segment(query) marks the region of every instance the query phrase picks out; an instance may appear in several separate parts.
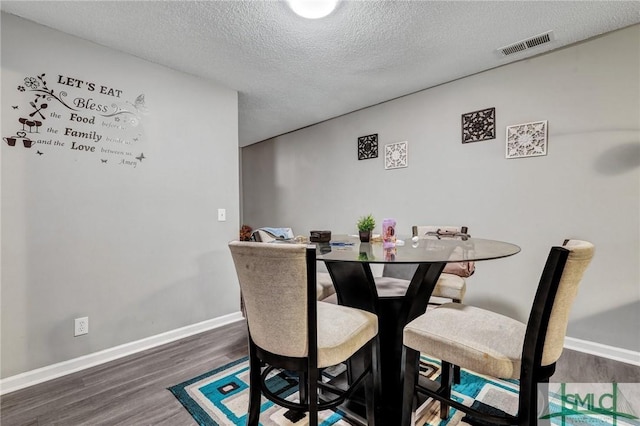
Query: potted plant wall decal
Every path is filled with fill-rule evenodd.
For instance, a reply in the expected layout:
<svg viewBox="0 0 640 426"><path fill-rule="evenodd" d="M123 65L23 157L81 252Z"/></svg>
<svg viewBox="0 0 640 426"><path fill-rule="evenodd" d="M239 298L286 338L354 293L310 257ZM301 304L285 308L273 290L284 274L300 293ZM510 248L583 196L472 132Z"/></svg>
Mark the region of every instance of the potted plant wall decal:
<svg viewBox="0 0 640 426"><path fill-rule="evenodd" d="M364 216L360 217L357 223L359 233L360 241L367 243L371 240L371 233L376 226L375 220L371 214Z"/></svg>

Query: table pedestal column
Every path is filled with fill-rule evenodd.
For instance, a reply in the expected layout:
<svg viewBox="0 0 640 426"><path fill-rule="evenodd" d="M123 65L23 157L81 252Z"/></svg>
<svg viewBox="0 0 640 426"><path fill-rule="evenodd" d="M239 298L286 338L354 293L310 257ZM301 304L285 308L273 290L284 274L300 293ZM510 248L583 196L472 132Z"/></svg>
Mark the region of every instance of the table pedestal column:
<svg viewBox="0 0 640 426"><path fill-rule="evenodd" d="M388 425L399 424L401 418L402 396L402 333L406 324L426 311L430 296L445 265L441 263L420 264L415 273L404 296L392 297L378 297L374 279L368 264L359 262L340 262L326 261L327 268L332 277L336 291L339 304L365 310L374 313L378 316L378 324L380 344L380 374L377 382L380 398L378 402L377 421L378 425ZM349 366L349 378L358 377L362 370L362 363L353 358Z"/></svg>

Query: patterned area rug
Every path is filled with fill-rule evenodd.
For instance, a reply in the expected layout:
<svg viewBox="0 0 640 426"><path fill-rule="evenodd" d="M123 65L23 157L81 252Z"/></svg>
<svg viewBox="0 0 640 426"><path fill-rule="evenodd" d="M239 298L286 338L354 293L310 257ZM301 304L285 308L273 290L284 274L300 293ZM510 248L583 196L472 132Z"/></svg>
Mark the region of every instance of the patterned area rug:
<svg viewBox="0 0 640 426"><path fill-rule="evenodd" d="M190 380L169 388L198 423L203 426L222 426L245 425L248 401L249 365L246 357ZM517 397L518 385L517 381L502 381L476 375L462 370L460 384L453 387L452 396L466 405L485 403L492 406L497 406L514 415L517 410ZM306 417L298 418L296 413L276 405L263 397L260 418L262 426L302 426L307 425ZM464 413L452 410L449 420L439 420L439 403L428 400L416 412L417 420L415 425L443 426L466 425L463 419ZM268 380L268 386L273 390L278 390L289 399L297 400L297 382L285 372L272 375ZM319 425L349 426L340 411L325 410L319 413ZM439 377L440 362L422 355L420 369L422 374L431 379ZM330 380L344 371L344 366L338 366L325 372L324 380Z"/></svg>

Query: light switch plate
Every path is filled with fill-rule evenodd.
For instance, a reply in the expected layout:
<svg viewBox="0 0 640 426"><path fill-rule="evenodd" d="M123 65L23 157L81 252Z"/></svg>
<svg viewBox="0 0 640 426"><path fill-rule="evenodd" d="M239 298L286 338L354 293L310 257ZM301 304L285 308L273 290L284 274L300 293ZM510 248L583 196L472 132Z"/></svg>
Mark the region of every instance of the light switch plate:
<svg viewBox="0 0 640 426"><path fill-rule="evenodd" d="M226 209L224 209L220 208L219 210L218 208L218 221L226 221Z"/></svg>

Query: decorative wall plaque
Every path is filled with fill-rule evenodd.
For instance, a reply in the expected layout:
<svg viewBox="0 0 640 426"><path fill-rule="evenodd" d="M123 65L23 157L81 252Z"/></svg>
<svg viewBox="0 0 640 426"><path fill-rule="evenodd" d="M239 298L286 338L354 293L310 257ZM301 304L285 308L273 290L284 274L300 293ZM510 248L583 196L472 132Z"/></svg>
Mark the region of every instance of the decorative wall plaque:
<svg viewBox="0 0 640 426"><path fill-rule="evenodd" d="M509 126L506 129L506 159L539 156L543 156L547 154L547 121L541 121Z"/></svg>
<svg viewBox="0 0 640 426"><path fill-rule="evenodd" d="M371 134L373 135L363 136L358 138L358 160L370 159L378 157L378 134Z"/></svg>
<svg viewBox="0 0 640 426"><path fill-rule="evenodd" d="M407 140L402 142L399 142L385 145L385 169L394 169L408 167L408 144Z"/></svg>
<svg viewBox="0 0 640 426"><path fill-rule="evenodd" d="M495 123L495 108L490 108L462 114L462 144L466 143L494 139L496 138Z"/></svg>

